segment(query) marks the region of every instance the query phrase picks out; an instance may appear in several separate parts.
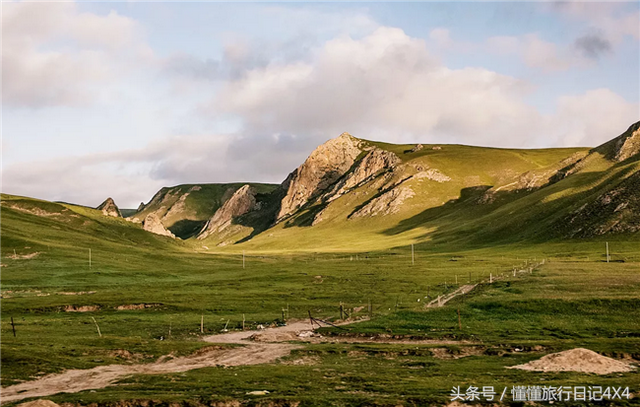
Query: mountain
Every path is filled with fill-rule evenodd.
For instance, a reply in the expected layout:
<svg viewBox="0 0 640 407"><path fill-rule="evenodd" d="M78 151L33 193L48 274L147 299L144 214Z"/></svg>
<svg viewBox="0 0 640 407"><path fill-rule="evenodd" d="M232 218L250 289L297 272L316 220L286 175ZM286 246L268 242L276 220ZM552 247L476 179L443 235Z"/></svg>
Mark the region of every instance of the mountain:
<svg viewBox="0 0 640 407"><path fill-rule="evenodd" d="M271 193L281 195L266 216L274 221L267 228L237 242L244 242L243 247L260 250L329 248L340 249L345 247L382 248L413 241L430 241L436 244L478 245L490 242L539 241L570 238L591 238L606 234L635 234L640 228L638 216L638 155L640 151L640 126L637 122L621 135L596 148L564 148L527 150L486 148L457 145L395 145L359 139L345 133L320 146ZM215 230L198 237L207 244L220 245ZM248 208L241 216L245 218L254 212Z"/></svg>
<svg viewBox="0 0 640 407"><path fill-rule="evenodd" d="M119 212L113 200L108 199L97 210L71 205L3 195L2 208L21 216L28 213L33 223L55 222L57 228L76 227L78 213L108 227L107 218L117 221L117 227L141 233L152 232L166 244L182 244L197 250L226 247L230 249L264 251L295 250L375 250L421 242L442 247L464 247L523 242L538 242L617 235L640 240L640 121L617 137L595 148L507 149L435 144L415 144L397 145L360 139L346 133L321 145L279 185L250 183L214 184L189 184L163 188L124 220L116 217Z"/></svg>
<svg viewBox="0 0 640 407"><path fill-rule="evenodd" d="M154 224L154 230L161 231L160 225L170 233L182 239L187 239L200 233L208 221L225 202L239 189L246 184L240 183L233 183L229 184L188 184L162 188L152 198L147 204L141 203L137 211L126 218L135 223L143 223L151 214L155 215L148 219L148 224ZM270 192L277 188L276 185L252 183L251 186L260 193Z"/></svg>

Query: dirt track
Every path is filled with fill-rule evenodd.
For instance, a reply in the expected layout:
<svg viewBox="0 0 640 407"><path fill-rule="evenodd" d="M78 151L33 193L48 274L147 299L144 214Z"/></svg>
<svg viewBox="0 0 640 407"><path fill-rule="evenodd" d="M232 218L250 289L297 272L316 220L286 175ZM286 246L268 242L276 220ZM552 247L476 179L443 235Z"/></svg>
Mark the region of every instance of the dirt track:
<svg viewBox="0 0 640 407"><path fill-rule="evenodd" d="M285 331L295 328L291 326L287 326L258 331L233 332L226 334L210 336L204 339L208 342L236 344L243 344L248 346L226 349L214 349L210 351L189 356L170 359L163 355L156 363L132 365L110 365L81 370L68 370L62 373L48 375L39 379L3 388L1 392L1 404L34 397L43 397L63 392L72 393L93 389L103 388L113 384L124 377L136 374L158 374L184 372L189 370L220 365L228 366L249 365L275 362L278 358L288 355L297 345L286 343L260 343L242 340L258 332Z"/></svg>
<svg viewBox="0 0 640 407"><path fill-rule="evenodd" d="M289 355L292 349L301 347L288 341L295 341L316 343L327 342L356 343L399 343L426 344L449 344L462 342L450 341L420 340L416 341L398 340L380 337L376 338L356 337L323 337L312 334L309 321L291 322L286 326L256 331L237 331L204 337L203 341L220 344L240 344L245 346L228 349L213 349L188 356L174 358L163 356L154 363L131 365L109 365L81 370L70 370L57 374L48 375L39 379L2 388L1 395L1 404L28 398L49 396L58 393L73 393L87 390L103 388L114 384L124 377L137 374L162 374L183 372L204 367L249 365L275 362L279 358Z"/></svg>

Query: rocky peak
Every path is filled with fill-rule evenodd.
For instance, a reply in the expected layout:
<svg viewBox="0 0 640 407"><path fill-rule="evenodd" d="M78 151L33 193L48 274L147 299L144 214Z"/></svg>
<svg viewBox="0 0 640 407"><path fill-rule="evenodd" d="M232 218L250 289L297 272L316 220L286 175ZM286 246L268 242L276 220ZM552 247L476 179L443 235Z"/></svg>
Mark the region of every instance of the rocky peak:
<svg viewBox="0 0 640 407"><path fill-rule="evenodd" d="M145 207L145 204L142 202L141 202L137 209L137 213L138 212L142 211Z"/></svg>
<svg viewBox="0 0 640 407"><path fill-rule="evenodd" d="M334 183L349 170L362 150L360 140L347 133L343 133L338 137L330 140L316 148L300 167L289 175L282 185L286 192L286 196L282 199L280 209L277 215L277 220L284 218L305 204L313 197L325 190Z"/></svg>
<svg viewBox="0 0 640 407"><path fill-rule="evenodd" d="M167 236L172 237L170 238L175 238L175 235L165 228L160 219L155 213L149 213L145 218L142 223L143 229L149 232L160 235Z"/></svg>
<svg viewBox="0 0 640 407"><path fill-rule="evenodd" d="M103 203L99 205L96 209L102 211L103 215L107 216L118 217L122 218L122 215L119 209L112 198L108 197Z"/></svg>
<svg viewBox="0 0 640 407"><path fill-rule="evenodd" d="M619 136L600 146L591 151L599 152L609 159L617 162L621 162L640 153L640 122L637 122L629 127L629 129Z"/></svg>
<svg viewBox="0 0 640 407"><path fill-rule="evenodd" d="M258 208L258 204L256 200L257 191L249 185L245 185L240 188L217 210L213 216L207 223L198 237L198 239L204 239L212 234L220 232L232 224L233 219Z"/></svg>

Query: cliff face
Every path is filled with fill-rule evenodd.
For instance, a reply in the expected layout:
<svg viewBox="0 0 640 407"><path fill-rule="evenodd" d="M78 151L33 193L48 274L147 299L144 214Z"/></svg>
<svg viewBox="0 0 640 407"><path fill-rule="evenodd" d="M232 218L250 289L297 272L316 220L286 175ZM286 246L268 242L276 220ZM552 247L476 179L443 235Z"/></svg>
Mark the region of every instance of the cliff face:
<svg viewBox="0 0 640 407"><path fill-rule="evenodd" d="M156 234L170 237L175 239L175 235L165 228L160 219L155 213L151 213L147 215L142 223L143 229L149 232Z"/></svg>
<svg viewBox="0 0 640 407"><path fill-rule="evenodd" d="M392 171L397 168L401 161L399 157L394 153L377 148L373 148L362 158L350 172L332 187L330 191L323 196L323 199L328 202L332 201L348 192L352 189L370 180L383 173Z"/></svg>
<svg viewBox="0 0 640 407"><path fill-rule="evenodd" d="M361 152L361 141L346 133L325 143L312 152L302 165L289 175L281 187L287 192L282 200L276 219L280 220L289 215L305 204L313 197L325 190L340 178L350 169Z"/></svg>
<svg viewBox="0 0 640 407"><path fill-rule="evenodd" d="M122 218L122 215L119 209L112 198L110 197L109 197L100 205L95 209L101 210L104 215L107 216L117 217Z"/></svg>
<svg viewBox="0 0 640 407"><path fill-rule="evenodd" d="M232 225L233 219L254 210L259 209L259 205L256 200L257 191L249 185L245 185L239 189L216 211L214 215L207 223L199 235L197 239L203 239L213 234L219 233L223 231L227 228Z"/></svg>

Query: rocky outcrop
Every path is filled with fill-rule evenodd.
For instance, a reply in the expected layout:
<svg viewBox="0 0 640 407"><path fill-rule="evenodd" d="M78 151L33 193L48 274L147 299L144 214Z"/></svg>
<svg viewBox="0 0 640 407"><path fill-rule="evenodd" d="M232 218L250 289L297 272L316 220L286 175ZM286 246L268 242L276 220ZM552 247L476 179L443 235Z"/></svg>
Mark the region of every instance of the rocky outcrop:
<svg viewBox="0 0 640 407"><path fill-rule="evenodd" d="M122 215L119 209L112 198L108 197L103 203L99 205L96 209L102 211L103 215L107 216L116 217L122 218Z"/></svg>
<svg viewBox="0 0 640 407"><path fill-rule="evenodd" d="M160 219L155 213L149 213L145 218L142 223L143 229L149 232L160 235L175 238L175 235L165 228Z"/></svg>
<svg viewBox="0 0 640 407"><path fill-rule="evenodd" d="M330 202L334 200L348 192L352 189L365 183L385 172L393 171L401 162L400 158L395 154L391 152L377 148L373 148L354 166L356 167L334 185L329 192L323 195L323 201Z"/></svg>
<svg viewBox="0 0 640 407"><path fill-rule="evenodd" d="M300 207L306 204L309 200L328 188L340 178L351 168L362 151L361 146L361 141L346 133L323 144L313 151L303 164L290 174L282 184L282 188L286 191L276 218L280 220L296 211Z"/></svg>
<svg viewBox="0 0 640 407"><path fill-rule="evenodd" d="M421 171L415 174L413 178L420 179L426 179L437 182L442 183L451 181L450 177L444 174L437 169L433 168L427 170Z"/></svg>
<svg viewBox="0 0 640 407"><path fill-rule="evenodd" d="M241 216L253 210L259 209L259 205L256 199L256 190L249 185L245 185L239 189L216 211L214 215L207 223L200 234L198 235L198 239L203 239L213 234L220 233L231 225L234 218Z"/></svg>
<svg viewBox="0 0 640 407"><path fill-rule="evenodd" d="M137 209L137 213L138 212L142 211L145 207L145 204L142 202L141 202Z"/></svg>
<svg viewBox="0 0 640 407"><path fill-rule="evenodd" d="M190 191L183 194L171 205L166 213L162 218L163 220L170 218L174 216L178 216L185 212L186 208L186 203L185 205L186 200L190 194Z"/></svg>
<svg viewBox="0 0 640 407"><path fill-rule="evenodd" d="M615 187L600 194L594 199L575 210L558 224L567 230L565 236L571 238L578 237L583 238L609 234L632 233L640 232L640 184L640 169L625 178Z"/></svg>
<svg viewBox="0 0 640 407"><path fill-rule="evenodd" d="M640 121L629 128L626 133L619 137L615 146L615 161L620 162L632 157L640 153Z"/></svg>
<svg viewBox="0 0 640 407"><path fill-rule="evenodd" d="M605 156L606 158L616 162L622 162L640 153L640 122L636 122L627 129L624 133L610 141L592 150Z"/></svg>
<svg viewBox="0 0 640 407"><path fill-rule="evenodd" d="M400 185L385 192L379 196L371 200L351 215L351 218L366 217L381 215L389 215L399 212L400 208L405 200L416 195L410 187Z"/></svg>

